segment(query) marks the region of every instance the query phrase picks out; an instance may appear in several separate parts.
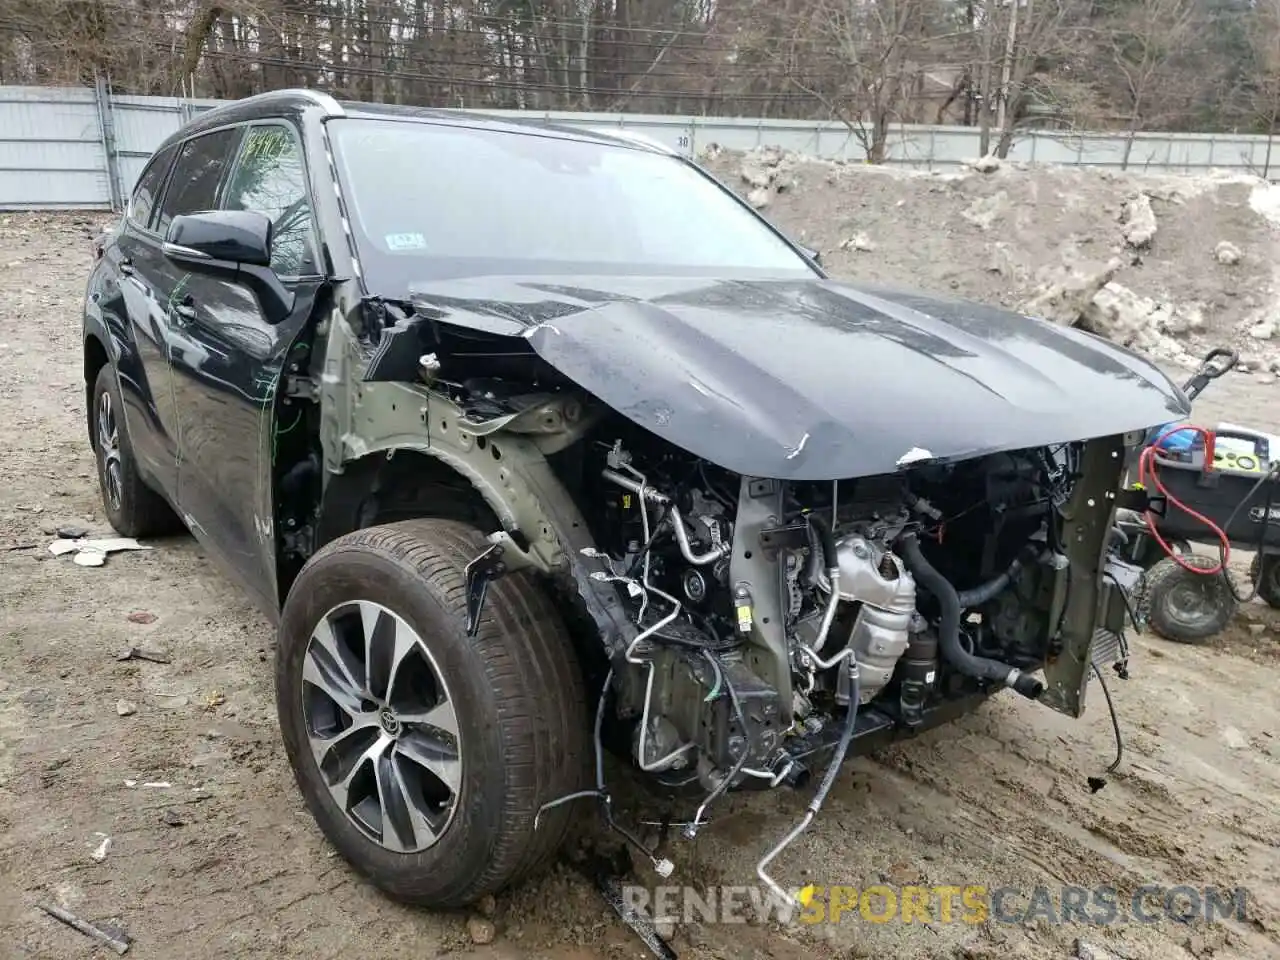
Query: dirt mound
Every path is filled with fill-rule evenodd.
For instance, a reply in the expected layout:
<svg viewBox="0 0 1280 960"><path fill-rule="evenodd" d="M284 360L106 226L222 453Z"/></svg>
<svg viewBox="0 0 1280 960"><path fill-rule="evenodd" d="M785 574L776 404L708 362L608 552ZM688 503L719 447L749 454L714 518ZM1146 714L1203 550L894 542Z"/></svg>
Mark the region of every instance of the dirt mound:
<svg viewBox="0 0 1280 960"><path fill-rule="evenodd" d="M821 252L825 266L837 277L924 290L1008 307L1088 329L1164 361L1190 365L1210 347L1228 344L1238 349L1246 368L1267 378L1280 363L1280 339L1274 339L1280 306L1280 189L1259 178L1214 172L1188 177L1005 163L977 163L959 172L931 173L812 159L768 147L742 153L711 147L700 160L792 238Z"/></svg>

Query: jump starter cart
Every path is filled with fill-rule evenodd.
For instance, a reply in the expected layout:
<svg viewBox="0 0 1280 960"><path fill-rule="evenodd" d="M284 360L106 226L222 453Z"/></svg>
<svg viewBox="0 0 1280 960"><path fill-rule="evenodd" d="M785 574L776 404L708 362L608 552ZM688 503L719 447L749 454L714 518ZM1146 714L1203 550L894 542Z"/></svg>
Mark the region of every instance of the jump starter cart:
<svg viewBox="0 0 1280 960"><path fill-rule="evenodd" d="M1169 640L1195 643L1221 630L1237 610L1238 598L1223 570L1231 548L1257 551L1249 574L1259 597L1273 607L1280 608L1280 446L1274 436L1229 424L1222 424L1213 432L1190 426L1170 428L1146 455L1148 471L1144 483L1150 502L1145 521L1168 556L1149 568L1143 593L1143 607L1154 630ZM1191 542L1219 546L1220 556L1191 554Z"/></svg>

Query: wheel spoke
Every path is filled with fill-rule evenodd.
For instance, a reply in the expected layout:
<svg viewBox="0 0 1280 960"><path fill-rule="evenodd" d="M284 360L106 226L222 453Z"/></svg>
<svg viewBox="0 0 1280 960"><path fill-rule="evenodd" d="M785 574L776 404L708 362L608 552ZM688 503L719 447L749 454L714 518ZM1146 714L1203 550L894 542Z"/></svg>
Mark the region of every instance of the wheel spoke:
<svg viewBox="0 0 1280 960"><path fill-rule="evenodd" d="M417 638L411 629L398 618L384 611L377 611L370 631L369 622L362 605L362 618L365 624L367 651L367 688L373 697L385 703L392 703L396 679L405 658L417 648Z"/></svg>
<svg viewBox="0 0 1280 960"><path fill-rule="evenodd" d="M399 717L402 723L412 727L427 727L448 733L456 740L458 736L458 723L456 713L450 702L444 701L425 711L419 712L400 712Z"/></svg>
<svg viewBox="0 0 1280 960"><path fill-rule="evenodd" d="M317 764L332 789L336 784L348 783L366 759L366 755L382 741L390 742L379 729L376 714L370 714L359 718L349 726L331 735L309 732L310 745ZM387 743L383 743L379 750L385 750Z"/></svg>
<svg viewBox="0 0 1280 960"><path fill-rule="evenodd" d="M322 621L316 628L304 660L303 679L319 689L347 715L354 717L365 712L362 702L365 689L355 678L356 672L349 660L349 655L340 646L328 621Z"/></svg>
<svg viewBox="0 0 1280 960"><path fill-rule="evenodd" d="M390 751L378 759L376 766L377 788L380 809L383 845L396 852L412 852L434 841L437 835L427 818L417 805L412 785L416 778L406 776L399 759Z"/></svg>
<svg viewBox="0 0 1280 960"><path fill-rule="evenodd" d="M429 773L449 789L450 793L456 796L461 781L461 762L456 748L420 730L409 730L404 733L395 746L395 754L414 764Z"/></svg>
<svg viewBox="0 0 1280 960"><path fill-rule="evenodd" d="M334 738L327 748L334 753L337 766L334 770L335 776L329 780L329 788L342 810L348 814L352 807L351 788L357 776L371 763L376 765L385 754L393 740L376 731L372 742L363 747L347 751L341 750L344 745L351 747L360 742L353 734L363 732L367 738L371 730L369 725L351 728ZM321 765L322 774L327 766ZM334 769L331 763L328 768Z"/></svg>

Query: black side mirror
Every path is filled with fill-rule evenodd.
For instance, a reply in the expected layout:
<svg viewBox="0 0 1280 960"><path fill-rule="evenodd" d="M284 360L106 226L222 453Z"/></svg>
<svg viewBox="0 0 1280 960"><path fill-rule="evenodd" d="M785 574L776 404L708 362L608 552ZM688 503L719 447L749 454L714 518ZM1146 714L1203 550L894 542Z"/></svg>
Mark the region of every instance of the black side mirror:
<svg viewBox="0 0 1280 960"><path fill-rule="evenodd" d="M815 249L801 246L799 248L803 254L815 264L822 266L821 252Z"/></svg>
<svg viewBox="0 0 1280 960"><path fill-rule="evenodd" d="M273 225L271 220L263 214L251 211L207 211L173 217L162 249L166 257L193 272L221 277L243 283L253 291L269 324L278 324L288 317L294 307L294 294L283 286L270 267Z"/></svg>

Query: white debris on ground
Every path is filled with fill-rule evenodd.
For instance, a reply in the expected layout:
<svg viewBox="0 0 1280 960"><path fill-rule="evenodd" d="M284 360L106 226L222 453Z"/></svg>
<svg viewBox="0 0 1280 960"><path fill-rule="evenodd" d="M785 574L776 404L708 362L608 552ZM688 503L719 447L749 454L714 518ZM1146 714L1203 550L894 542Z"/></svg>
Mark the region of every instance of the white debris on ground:
<svg viewBox="0 0 1280 960"><path fill-rule="evenodd" d="M148 550L153 548L140 544L132 538L76 539L59 538L50 543L48 549L53 556L61 556L68 553L73 554L73 562L81 566L104 566L108 554L114 552Z"/></svg>
<svg viewBox="0 0 1280 960"><path fill-rule="evenodd" d="M1241 373L1267 371L1280 360L1280 188L1254 176L1218 170L1187 176L1027 164L985 156L940 172L816 159L771 146L743 152L712 145L698 158L794 240L819 252L833 277L911 288L998 305L1096 333L1160 360L1192 368L1211 347L1227 346L1241 353Z"/></svg>
<svg viewBox="0 0 1280 960"><path fill-rule="evenodd" d="M1123 236L1127 245L1136 249L1145 249L1149 247L1157 231L1157 222L1148 196L1141 193L1135 197L1125 201L1122 206L1122 214L1121 219Z"/></svg>

